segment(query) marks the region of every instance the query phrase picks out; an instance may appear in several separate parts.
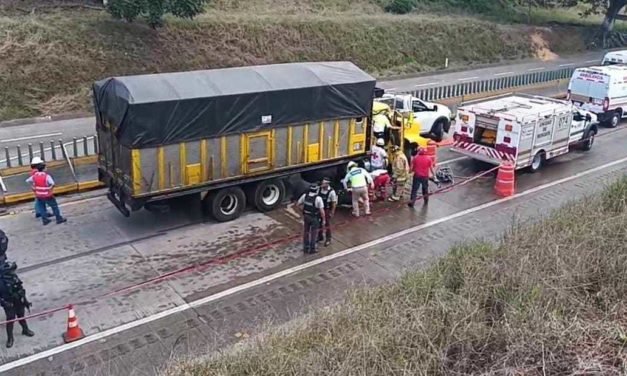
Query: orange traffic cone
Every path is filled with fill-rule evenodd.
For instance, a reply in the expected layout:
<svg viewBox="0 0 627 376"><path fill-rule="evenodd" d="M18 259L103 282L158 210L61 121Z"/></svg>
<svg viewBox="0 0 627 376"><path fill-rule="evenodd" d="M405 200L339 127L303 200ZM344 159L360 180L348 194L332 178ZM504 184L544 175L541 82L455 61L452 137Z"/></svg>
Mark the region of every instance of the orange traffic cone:
<svg viewBox="0 0 627 376"><path fill-rule="evenodd" d="M434 140L429 140L427 144L427 147L426 154L432 159L434 167L437 163L437 144Z"/></svg>
<svg viewBox="0 0 627 376"><path fill-rule="evenodd" d="M495 187L495 191L498 196L504 197L508 197L514 195L515 191L515 172L514 165L509 162L503 162L500 166L498 172Z"/></svg>
<svg viewBox="0 0 627 376"><path fill-rule="evenodd" d="M83 332L80 328L78 324L78 320L75 314L74 308L71 304L68 309L68 320L67 331L63 334L63 338L65 343L69 343L80 339L85 336Z"/></svg>

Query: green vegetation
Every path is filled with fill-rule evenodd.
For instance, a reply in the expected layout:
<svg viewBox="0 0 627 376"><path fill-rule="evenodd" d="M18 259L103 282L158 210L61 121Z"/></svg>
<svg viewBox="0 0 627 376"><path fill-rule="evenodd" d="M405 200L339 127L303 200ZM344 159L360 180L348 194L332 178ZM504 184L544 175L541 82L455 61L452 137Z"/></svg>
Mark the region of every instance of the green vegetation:
<svg viewBox="0 0 627 376"><path fill-rule="evenodd" d="M447 57L452 68L531 57L539 50L557 53L575 53L586 48L586 27L577 26L546 28L536 28L518 24L495 23L493 19L451 11L457 0L440 2L420 0L421 6L409 15L394 15L383 11L390 0L211 0L206 12L190 20L167 16L163 27L153 30L140 20L130 23L115 19L94 2L86 8L84 0L5 0L0 5L0 120L72 112L91 112L90 86L92 82L109 76L299 61L334 60L351 60L377 77L429 71L441 69Z"/></svg>
<svg viewBox="0 0 627 376"><path fill-rule="evenodd" d="M627 366L627 230L627 177L608 186L600 195L567 205L537 223L512 226L499 243L477 242L458 246L427 270L408 273L396 283L352 292L344 302L332 308L312 313L310 317L270 331L203 360L184 362L173 366L164 374L188 376L231 375L445 375L476 374L491 375L624 374Z"/></svg>
<svg viewBox="0 0 627 376"><path fill-rule="evenodd" d="M130 22L134 21L139 17L143 17L151 27L163 26L163 18L165 14L169 13L177 17L191 19L204 11L207 0L109 0L106 7L109 12L115 17L119 19L124 19Z"/></svg>

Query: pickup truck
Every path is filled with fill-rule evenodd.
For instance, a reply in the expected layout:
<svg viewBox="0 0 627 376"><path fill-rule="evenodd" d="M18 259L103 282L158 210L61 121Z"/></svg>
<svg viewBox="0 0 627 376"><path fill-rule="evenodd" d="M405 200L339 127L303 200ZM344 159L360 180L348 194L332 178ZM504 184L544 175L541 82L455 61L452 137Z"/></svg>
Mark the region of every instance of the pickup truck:
<svg viewBox="0 0 627 376"><path fill-rule="evenodd" d="M444 133L448 133L451 126L451 122L455 117L449 108L444 105L427 102L411 95L388 94L384 94L375 100L385 104L393 110L401 112L413 112L414 122L419 124L420 131L420 135L426 138L430 138L437 142L441 141L444 137Z"/></svg>

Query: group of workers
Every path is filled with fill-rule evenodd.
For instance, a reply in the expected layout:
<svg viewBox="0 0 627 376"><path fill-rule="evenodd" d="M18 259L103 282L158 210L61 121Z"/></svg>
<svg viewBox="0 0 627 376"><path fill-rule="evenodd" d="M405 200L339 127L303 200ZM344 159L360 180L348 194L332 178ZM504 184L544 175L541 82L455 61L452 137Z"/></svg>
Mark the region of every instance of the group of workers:
<svg viewBox="0 0 627 376"><path fill-rule="evenodd" d="M434 160L426 154L426 150L419 147L412 149L411 164L399 146L393 144L391 162L385 149L385 142L384 138L378 138L371 149L369 162L364 169L352 161L347 164L347 173L342 182L344 189L351 194L352 214L355 218L360 216L360 205L363 205L365 215L371 215L370 203L378 198L392 202L399 201L403 195L408 179L412 176L410 199L407 205L412 209L418 197L418 190L421 189L423 204L429 204L429 179L439 184L435 178ZM331 221L335 213L338 201L338 196L331 186L330 178L324 178L320 186L313 184L309 187L309 191L301 196L298 201L298 205L303 209L304 220L303 249L306 254L316 253L317 243L324 241L324 245L328 246L331 242ZM387 193L389 185L393 186L391 196L387 198Z"/></svg>

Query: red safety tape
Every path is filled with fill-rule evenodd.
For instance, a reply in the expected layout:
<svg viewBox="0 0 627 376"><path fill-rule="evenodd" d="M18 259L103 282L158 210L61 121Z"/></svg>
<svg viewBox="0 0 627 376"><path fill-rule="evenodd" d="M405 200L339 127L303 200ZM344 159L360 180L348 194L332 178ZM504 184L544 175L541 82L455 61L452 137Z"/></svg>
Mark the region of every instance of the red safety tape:
<svg viewBox="0 0 627 376"><path fill-rule="evenodd" d="M24 320L36 318L42 316L44 316L64 310L69 310L71 306L72 305L67 305L65 306L51 309L34 314L29 314L29 315L13 319L12 320L0 321L0 325L5 325L9 323L12 323Z"/></svg>

